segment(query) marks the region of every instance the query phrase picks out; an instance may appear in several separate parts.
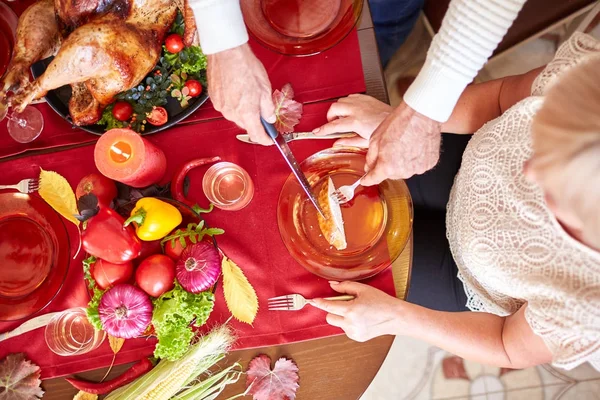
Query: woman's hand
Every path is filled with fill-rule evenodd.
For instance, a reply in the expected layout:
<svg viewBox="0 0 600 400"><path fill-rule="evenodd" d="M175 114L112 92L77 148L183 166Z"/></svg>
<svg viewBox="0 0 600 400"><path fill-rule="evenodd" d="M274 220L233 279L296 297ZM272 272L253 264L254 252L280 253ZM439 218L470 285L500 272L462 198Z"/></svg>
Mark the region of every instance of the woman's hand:
<svg viewBox="0 0 600 400"><path fill-rule="evenodd" d="M312 305L327 312L326 320L329 324L342 328L349 338L359 342L363 342L384 334L401 334L402 320L402 309L404 302L368 285L355 282L330 282L331 287L337 292L354 295L356 299L348 301L330 301L322 299L313 299Z"/></svg>
<svg viewBox="0 0 600 400"><path fill-rule="evenodd" d="M318 135L327 135L337 133L353 132L357 133L360 137L339 139L335 142L335 146L345 146L368 147L370 136L386 117L393 111L392 107L370 96L359 94L352 94L347 97L340 99L329 108L327 115L328 123L319 128L316 128L313 132Z"/></svg>

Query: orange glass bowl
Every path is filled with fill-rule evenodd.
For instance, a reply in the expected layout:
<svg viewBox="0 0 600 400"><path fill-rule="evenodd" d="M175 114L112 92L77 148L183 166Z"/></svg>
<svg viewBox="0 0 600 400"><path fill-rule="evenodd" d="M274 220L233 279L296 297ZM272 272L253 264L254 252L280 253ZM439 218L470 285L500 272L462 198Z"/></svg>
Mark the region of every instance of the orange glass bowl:
<svg viewBox="0 0 600 400"><path fill-rule="evenodd" d="M297 262L309 271L324 278L332 280L362 280L373 276L389 267L402 252L410 236L413 218L412 200L406 184L400 180L386 180L377 186L369 187L359 186L352 201L341 206L348 247L343 250L338 251L326 241L319 228L316 211L302 190L294 176L290 175L284 184L280 196L277 209L278 224L282 239L289 252ZM314 192L318 194L323 184L331 177L336 187L353 183L364 174L365 150L348 147L337 147L318 152L301 163L301 167L311 185Z"/></svg>

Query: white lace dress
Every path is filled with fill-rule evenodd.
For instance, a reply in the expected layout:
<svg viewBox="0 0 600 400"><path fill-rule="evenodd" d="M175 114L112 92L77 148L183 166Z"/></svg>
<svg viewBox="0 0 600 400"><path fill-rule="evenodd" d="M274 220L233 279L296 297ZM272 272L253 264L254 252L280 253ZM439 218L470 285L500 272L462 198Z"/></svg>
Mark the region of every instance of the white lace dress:
<svg viewBox="0 0 600 400"><path fill-rule="evenodd" d="M591 36L578 33L560 47L555 57L534 82L531 96L519 102L498 118L489 122L473 135L464 153L460 170L455 179L448 205L446 225L449 244L468 297L467 305L470 309L505 316L513 314L527 301L526 319L535 333L541 336L552 353L554 366L570 369L587 361L600 371L600 253L576 241L564 231L546 205L540 187L526 179L523 173L523 163L531 157L532 149L530 129L533 117L542 105L546 91L565 70L592 57L600 56L600 43Z"/></svg>

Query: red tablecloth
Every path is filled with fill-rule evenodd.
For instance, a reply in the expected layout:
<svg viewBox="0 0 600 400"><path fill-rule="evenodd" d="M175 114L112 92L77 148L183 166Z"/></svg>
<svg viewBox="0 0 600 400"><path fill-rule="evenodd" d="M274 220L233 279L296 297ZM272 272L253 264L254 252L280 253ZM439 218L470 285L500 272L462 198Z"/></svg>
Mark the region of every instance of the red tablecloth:
<svg viewBox="0 0 600 400"><path fill-rule="evenodd" d="M296 94L296 100L306 104L341 97L353 93L365 92L365 86L357 32L353 31L340 44L318 55L307 57L289 57L274 53L252 40L251 45L257 56L263 63L268 73L274 89L280 88L288 82L292 84ZM6 121L0 122L0 158L22 153L27 151L44 149L79 143L94 142L98 137L79 129L73 128L52 111L47 105L38 105L45 117L45 128L39 138L28 144L17 143L7 134ZM210 100L181 124L214 119L223 117L213 108ZM19 15L24 9L26 4L33 3L30 0L6 3Z"/></svg>
<svg viewBox="0 0 600 400"><path fill-rule="evenodd" d="M255 185L255 196L249 206L237 212L216 210L205 218L210 225L223 228L226 233L218 238L219 245L243 269L258 293L261 308L253 327L237 322L232 322L239 335L237 348L261 347L324 337L342 333L337 329L326 324L323 312L309 307L299 312L289 313L267 311L267 298L290 293L300 293L308 297L331 295L331 290L326 280L310 274L290 256L281 240L276 220L276 205L283 182L289 174L289 169L275 148L245 144L235 140L235 134L242 132L233 124L222 119L198 124L173 128L168 134L152 136L148 138L165 151L168 161L167 180L181 163L196 157L219 155L225 160L239 164L248 171ZM44 329L38 330L0 343L0 359L10 352L25 352L29 358L42 367L43 378L49 378L110 365L112 354L107 342L92 353L77 357L60 357L48 351L43 337ZM33 156L0 163L3 173L3 181L11 182L36 175L41 167L61 173L74 185L85 175L95 170L93 158L93 144L82 148L43 155ZM54 302L42 312L55 311L86 304L87 296L82 277L81 259L71 262L67 281ZM153 352L154 340L128 340L116 359L117 363L131 362ZM323 123L329 103L320 103L307 106L299 129L311 129ZM299 160L331 145L331 141L299 141L290 145ZM208 326L226 321L230 315L226 308L221 288L217 292L216 308L209 321ZM201 181L204 170L192 171L190 197L204 205L208 204L201 191ZM392 275L389 269L369 281L373 285L394 295ZM19 323L1 323L0 332L15 328ZM67 222L72 238L77 230Z"/></svg>

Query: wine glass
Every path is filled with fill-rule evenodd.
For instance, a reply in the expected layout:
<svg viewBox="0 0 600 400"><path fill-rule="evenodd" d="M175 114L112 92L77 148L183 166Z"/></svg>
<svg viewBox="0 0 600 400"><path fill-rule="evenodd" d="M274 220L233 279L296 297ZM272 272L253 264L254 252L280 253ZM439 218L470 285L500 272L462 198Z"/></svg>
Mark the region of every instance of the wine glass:
<svg viewBox="0 0 600 400"><path fill-rule="evenodd" d="M5 103L0 103L0 121L8 118L7 128L10 135L15 141L22 143L29 143L36 139L42 131L44 126L44 121L42 113L36 108L28 105L21 113L11 110L9 112L9 106Z"/></svg>

